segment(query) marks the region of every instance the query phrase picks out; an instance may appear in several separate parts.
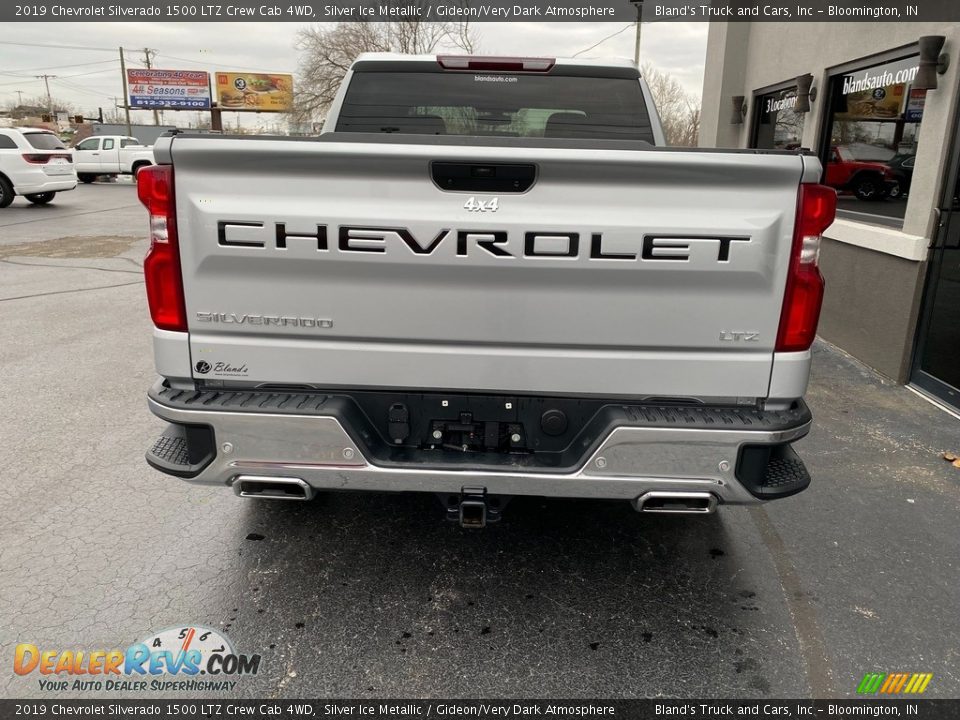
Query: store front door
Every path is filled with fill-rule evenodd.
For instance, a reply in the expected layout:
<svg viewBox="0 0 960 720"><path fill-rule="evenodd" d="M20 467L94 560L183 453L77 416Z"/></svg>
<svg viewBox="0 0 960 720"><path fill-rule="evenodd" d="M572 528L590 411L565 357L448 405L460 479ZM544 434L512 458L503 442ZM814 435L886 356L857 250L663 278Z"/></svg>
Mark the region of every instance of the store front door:
<svg viewBox="0 0 960 720"><path fill-rule="evenodd" d="M960 140L957 141L945 194L940 206L941 221L930 263L911 381L915 386L960 410L960 198Z"/></svg>

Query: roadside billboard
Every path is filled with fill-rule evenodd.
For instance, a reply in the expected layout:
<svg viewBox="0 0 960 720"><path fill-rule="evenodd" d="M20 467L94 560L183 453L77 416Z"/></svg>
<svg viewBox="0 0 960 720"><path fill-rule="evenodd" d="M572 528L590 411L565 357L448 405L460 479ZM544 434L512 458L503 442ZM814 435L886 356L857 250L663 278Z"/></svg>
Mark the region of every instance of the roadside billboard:
<svg viewBox="0 0 960 720"><path fill-rule="evenodd" d="M189 71L146 69L127 69L127 76L130 108L199 110L210 109L211 101L208 72L202 71Z"/></svg>
<svg viewBox="0 0 960 720"><path fill-rule="evenodd" d="M218 101L221 109L248 110L267 112L291 112L293 99L293 76L288 74L232 72L216 72L216 80Z"/></svg>

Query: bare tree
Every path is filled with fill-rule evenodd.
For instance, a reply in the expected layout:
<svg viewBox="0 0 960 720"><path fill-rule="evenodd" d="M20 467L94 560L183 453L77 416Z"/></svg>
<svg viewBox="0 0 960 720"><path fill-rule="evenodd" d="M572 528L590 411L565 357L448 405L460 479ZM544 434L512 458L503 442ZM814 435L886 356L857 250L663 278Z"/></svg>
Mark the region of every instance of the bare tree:
<svg viewBox="0 0 960 720"><path fill-rule="evenodd" d="M9 110L19 115L28 110L40 110L35 114L43 114L48 112L48 106L53 108L54 112L66 112L73 115L76 111L75 105L55 97L51 98L49 106L46 94L22 98L22 102L11 102L8 107Z"/></svg>
<svg viewBox="0 0 960 720"><path fill-rule="evenodd" d="M104 122L108 124L125 124L125 115L121 108L114 104L104 109Z"/></svg>
<svg viewBox="0 0 960 720"><path fill-rule="evenodd" d="M699 100L684 89L676 78L648 64L644 64L641 71L653 95L661 120L668 145L693 147L697 145L699 132L701 110Z"/></svg>
<svg viewBox="0 0 960 720"><path fill-rule="evenodd" d="M300 124L321 120L332 102L342 79L357 55L364 52L432 53L438 50L457 50L473 52L476 45L476 36L468 22L441 22L395 21L391 22L341 23L332 27L314 26L297 31L295 46L301 53L294 101L293 122Z"/></svg>

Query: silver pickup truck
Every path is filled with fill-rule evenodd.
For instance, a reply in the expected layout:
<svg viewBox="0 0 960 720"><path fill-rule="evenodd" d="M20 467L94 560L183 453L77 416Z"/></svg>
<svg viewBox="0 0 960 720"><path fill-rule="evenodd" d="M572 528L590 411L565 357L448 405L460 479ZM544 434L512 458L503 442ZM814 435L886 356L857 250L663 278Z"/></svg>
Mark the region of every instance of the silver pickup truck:
<svg viewBox="0 0 960 720"><path fill-rule="evenodd" d="M824 287L817 265L820 234L833 222L836 192L819 184L821 165L803 152L666 148L648 88L632 64L574 59L361 55L348 72L320 136L308 138L173 134L156 142L156 165L140 172L139 196L149 211L151 246L144 266L159 379L149 393L149 408L168 425L146 456L150 465L165 473L198 483L229 486L240 497L303 500L329 490L414 491L438 494L449 517L474 528L498 519L508 497L526 495L626 500L643 513L711 513L719 503L744 504L785 497L807 488L811 478L790 444L808 433L812 417L803 400Z"/></svg>

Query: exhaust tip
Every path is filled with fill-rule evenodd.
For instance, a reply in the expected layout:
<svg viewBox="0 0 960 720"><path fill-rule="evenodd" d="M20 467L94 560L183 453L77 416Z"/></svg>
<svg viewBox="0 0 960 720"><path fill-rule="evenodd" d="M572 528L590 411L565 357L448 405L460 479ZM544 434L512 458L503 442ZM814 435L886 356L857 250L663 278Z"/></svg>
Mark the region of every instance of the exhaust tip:
<svg viewBox="0 0 960 720"><path fill-rule="evenodd" d="M633 504L639 512L648 513L675 514L709 514L715 511L717 504L717 498L710 492L679 492L651 491L639 497Z"/></svg>
<svg viewBox="0 0 960 720"><path fill-rule="evenodd" d="M313 488L300 478L283 477L237 476L232 485L234 492L237 496L247 498L307 501L313 498Z"/></svg>

